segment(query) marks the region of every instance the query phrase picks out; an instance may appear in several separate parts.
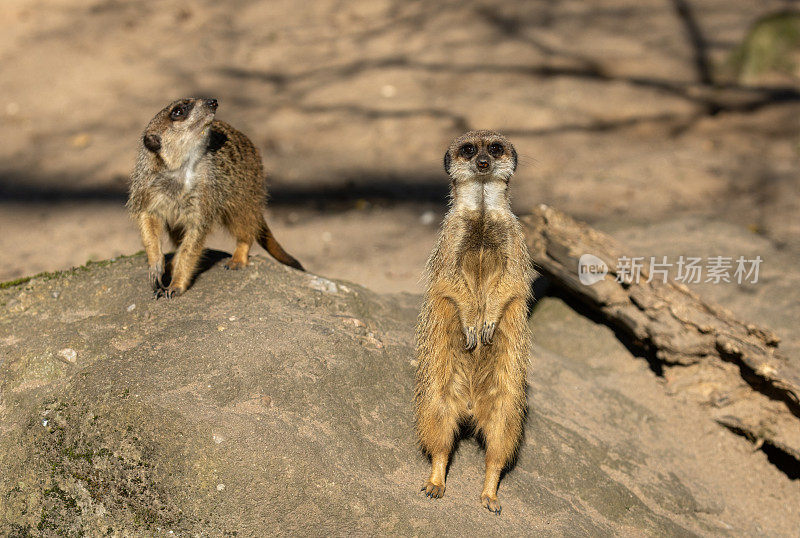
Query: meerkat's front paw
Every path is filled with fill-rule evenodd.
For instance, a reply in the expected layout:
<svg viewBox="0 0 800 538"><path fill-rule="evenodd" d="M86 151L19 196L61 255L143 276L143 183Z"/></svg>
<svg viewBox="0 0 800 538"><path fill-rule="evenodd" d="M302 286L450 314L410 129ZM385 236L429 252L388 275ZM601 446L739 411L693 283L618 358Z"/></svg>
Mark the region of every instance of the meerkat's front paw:
<svg viewBox="0 0 800 538"><path fill-rule="evenodd" d="M148 274L148 279L151 286L154 291L160 290L163 286L162 280L164 273L164 265L163 260L149 266Z"/></svg>
<svg viewBox="0 0 800 538"><path fill-rule="evenodd" d="M490 511L497 515L500 515L502 508L500 503L496 495L489 495L485 493L481 495L481 499L482 505Z"/></svg>
<svg viewBox="0 0 800 538"><path fill-rule="evenodd" d="M177 297L182 294L185 290L184 288L177 286L171 285L166 288L162 288L156 292L156 298L163 297L170 299Z"/></svg>
<svg viewBox="0 0 800 538"><path fill-rule="evenodd" d="M477 346L478 339L477 334L477 330L475 326L465 327L464 333L465 337L465 348L468 352L474 350Z"/></svg>
<svg viewBox="0 0 800 538"><path fill-rule="evenodd" d="M490 345L492 344L496 326L496 322L484 322L482 326L481 333L481 343L485 345Z"/></svg>
<svg viewBox="0 0 800 538"><path fill-rule="evenodd" d="M422 488L421 491L425 493L426 496L430 498L439 498L443 497L445 490L445 484L439 485L435 484L429 480Z"/></svg>

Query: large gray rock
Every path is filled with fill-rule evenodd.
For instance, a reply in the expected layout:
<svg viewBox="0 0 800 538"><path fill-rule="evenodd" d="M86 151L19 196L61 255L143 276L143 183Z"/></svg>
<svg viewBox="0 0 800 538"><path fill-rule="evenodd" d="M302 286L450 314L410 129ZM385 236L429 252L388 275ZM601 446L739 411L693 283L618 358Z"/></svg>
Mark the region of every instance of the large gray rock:
<svg viewBox="0 0 800 538"><path fill-rule="evenodd" d="M753 456L744 441L669 399L643 361L634 359L608 329L583 318L556 299L541 300L531 319L540 342L529 378L529 412L526 438L516 467L501 482L502 517L493 516L481 507L482 452L472 439L462 442L449 471L446 497L434 503L418 493L429 466L416 447L413 431L413 332L419 297L380 296L358 286L300 273L258 257L242 272L226 272L217 264L201 275L187 294L175 300L154 300L147 288L143 256L44 277L0 291L0 534L132 535L151 534L263 536L277 532L304 534L566 534L574 535L786 532L798 523L787 504L798 506L798 491L760 455ZM794 493L791 502L765 500L758 510L750 501L761 489ZM750 491L731 491L744 479L751 480Z"/></svg>

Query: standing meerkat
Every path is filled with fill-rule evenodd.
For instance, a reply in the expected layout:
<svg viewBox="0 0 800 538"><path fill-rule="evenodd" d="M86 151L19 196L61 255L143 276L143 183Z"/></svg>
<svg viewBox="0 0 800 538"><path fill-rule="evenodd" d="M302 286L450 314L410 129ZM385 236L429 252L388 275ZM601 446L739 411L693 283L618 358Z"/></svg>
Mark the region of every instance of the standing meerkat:
<svg viewBox="0 0 800 538"><path fill-rule="evenodd" d="M417 434L422 448L432 459L431 475L422 489L428 497L438 498L444 495L446 470L459 427L467 422L485 442L485 480L481 498L483 506L498 515L501 510L497 490L501 472L513 461L521 439L526 408L526 368L530 343L527 310L534 273L520 224L510 209L508 183L516 168L517 156L513 145L502 135L489 131L471 131L455 140L444 156L444 166L451 179L451 207L444 219L438 242L426 265L427 288L416 332L418 366L416 376L415 406Z"/></svg>
<svg viewBox="0 0 800 538"><path fill-rule="evenodd" d="M262 213L267 197L263 167L259 152L247 137L226 123L214 119L218 104L216 99L182 99L174 102L156 114L144 131L136 164L131 179L128 207L139 226L149 263L149 280L157 296L173 297L181 294L187 289L196 270L206 237L215 225L222 224L236 238L236 249L225 267L238 270L247 264L250 247L256 239L276 260L303 271L301 264L284 250L273 236ZM166 289L162 282L165 268L160 235L166 230L177 250L171 264L171 281Z"/></svg>

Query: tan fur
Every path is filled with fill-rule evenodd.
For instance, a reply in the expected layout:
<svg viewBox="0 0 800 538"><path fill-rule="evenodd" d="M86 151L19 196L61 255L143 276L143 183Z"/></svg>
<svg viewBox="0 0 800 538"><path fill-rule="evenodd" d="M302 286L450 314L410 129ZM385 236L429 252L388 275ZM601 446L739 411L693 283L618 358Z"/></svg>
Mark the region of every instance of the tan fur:
<svg viewBox="0 0 800 538"><path fill-rule="evenodd" d="M451 208L444 220L438 243L426 265L427 289L417 328L416 427L420 444L432 461L431 474L423 489L428 496L438 498L444 494L446 468L460 424L469 423L485 442L485 481L480 500L487 509L499 514L502 509L496 495L500 474L513 459L521 439L526 408L525 386L530 337L527 321L527 305L530 298L533 271L520 224L510 209L507 191L508 182L516 167L516 153L511 143L499 134L488 131L472 131L454 141L445 156L445 167L451 177ZM465 144L472 144L477 152L470 159L460 152ZM493 143L502 144L502 155L491 156L487 148ZM477 165L478 160L490 163L484 173Z"/></svg>
<svg viewBox="0 0 800 538"><path fill-rule="evenodd" d="M149 280L156 294L171 297L181 294L187 289L196 271L206 238L216 224L222 224L236 239L236 250L226 266L232 270L246 266L251 245L256 240L272 255L283 263L302 270L300 263L284 251L272 235L262 213L267 197L260 154L247 137L226 123L214 119L216 100L182 99L172 103L157 114L149 123L142 136L136 167L132 175L128 206L138 223L149 262ZM171 282L165 289L162 281L165 269L160 237L165 230L178 250L171 262Z"/></svg>

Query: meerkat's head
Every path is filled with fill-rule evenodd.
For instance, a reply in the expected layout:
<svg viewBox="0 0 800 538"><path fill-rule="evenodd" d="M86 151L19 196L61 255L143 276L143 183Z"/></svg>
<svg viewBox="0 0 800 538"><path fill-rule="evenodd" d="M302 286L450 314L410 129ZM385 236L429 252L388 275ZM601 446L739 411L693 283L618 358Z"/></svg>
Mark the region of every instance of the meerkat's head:
<svg viewBox="0 0 800 538"><path fill-rule="evenodd" d="M469 131L455 140L444 155L444 169L450 176L454 184L475 181L485 183L495 181L501 181L507 185L516 168L517 162L517 154L513 145L507 138L497 132L485 130Z"/></svg>
<svg viewBox="0 0 800 538"><path fill-rule="evenodd" d="M155 155L159 156L169 168L176 168L180 166L194 153L207 145L209 136L208 127L214 119L218 103L216 99L205 99L189 98L175 101L161 111L151 120L142 136L142 141L144 148Z"/></svg>

